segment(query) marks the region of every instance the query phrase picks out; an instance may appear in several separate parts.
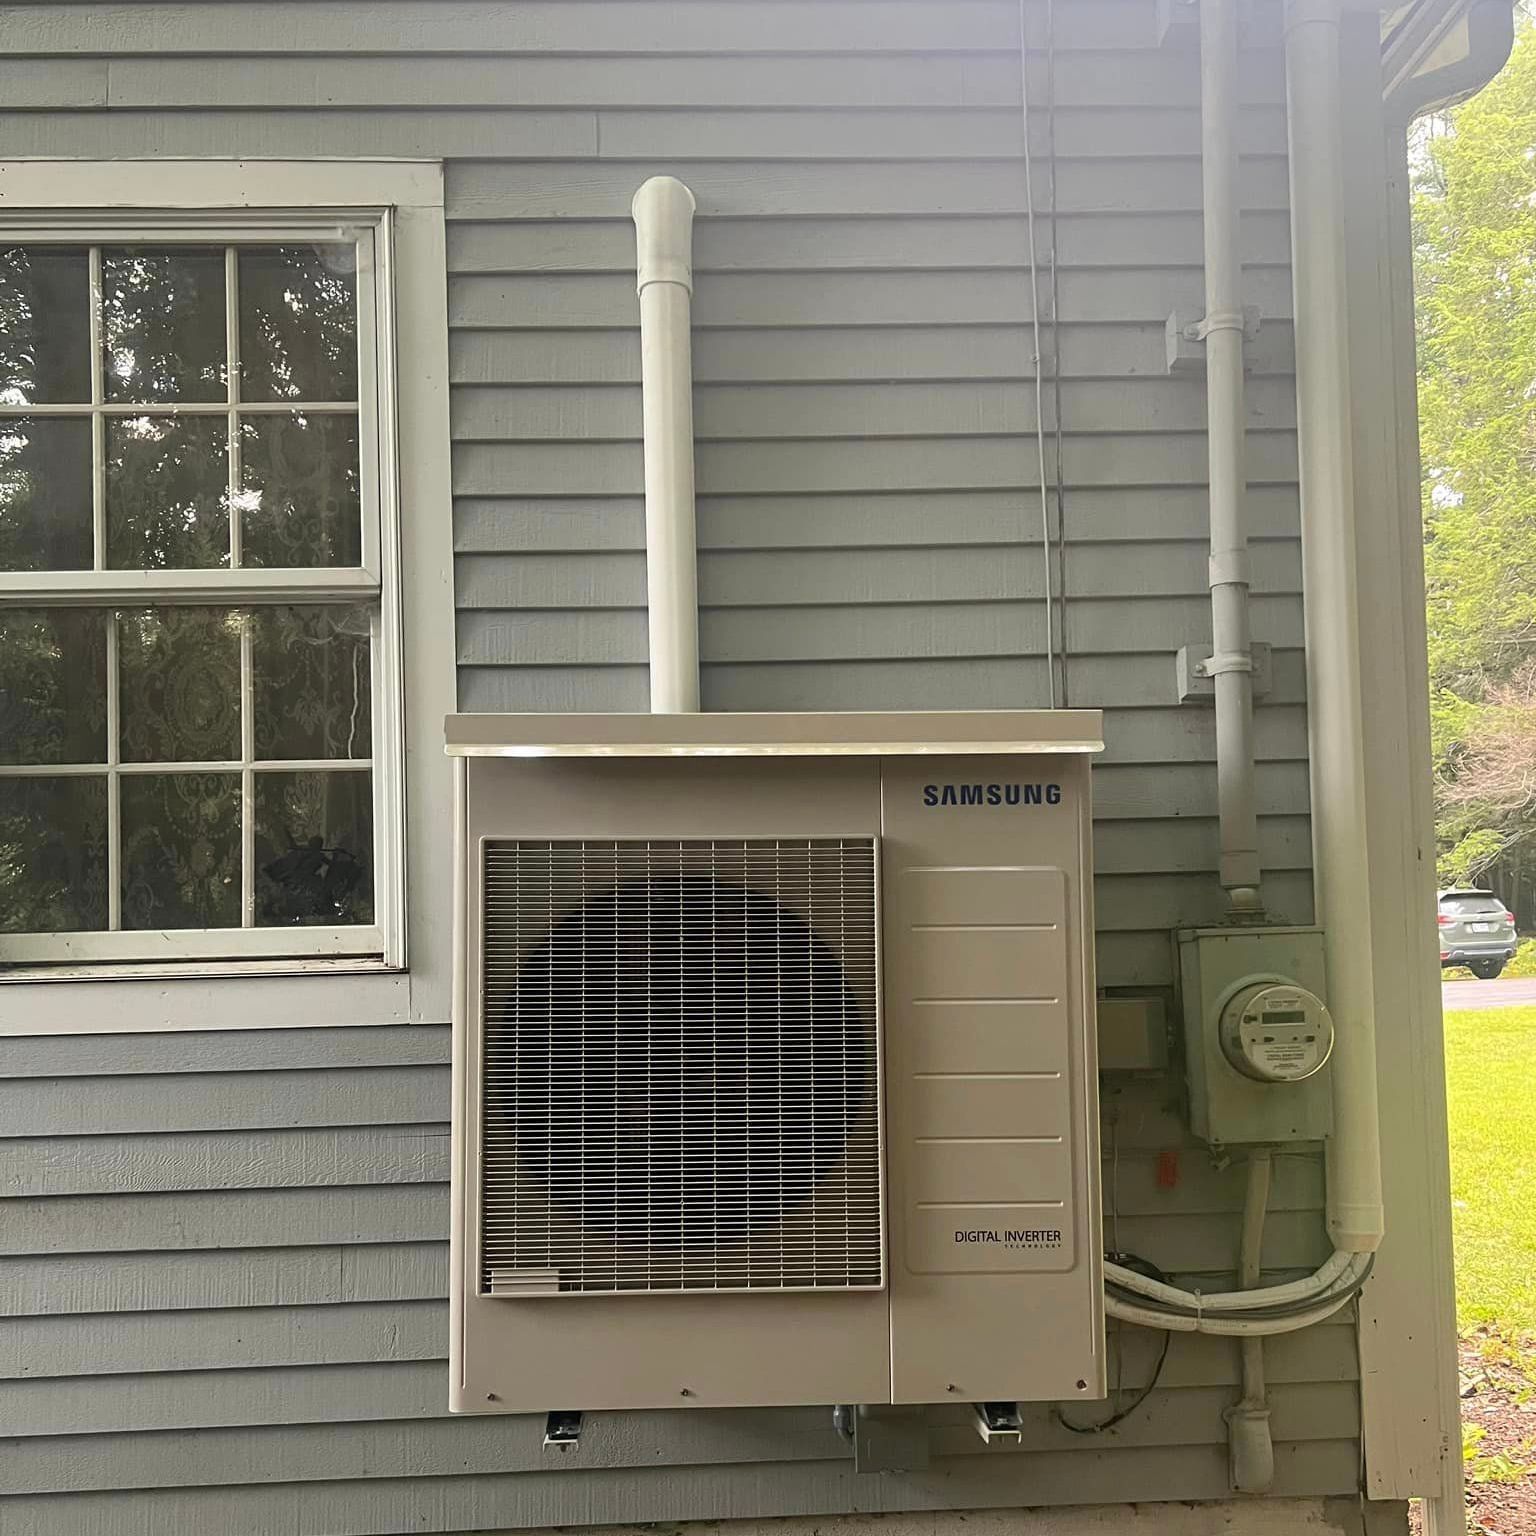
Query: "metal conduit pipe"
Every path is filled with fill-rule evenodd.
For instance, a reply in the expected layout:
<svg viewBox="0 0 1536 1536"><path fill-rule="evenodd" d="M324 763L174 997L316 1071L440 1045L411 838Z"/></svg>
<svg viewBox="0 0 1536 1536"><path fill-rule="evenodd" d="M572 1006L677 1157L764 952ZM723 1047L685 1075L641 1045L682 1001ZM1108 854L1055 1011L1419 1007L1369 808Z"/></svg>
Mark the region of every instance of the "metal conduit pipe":
<svg viewBox="0 0 1536 1536"><path fill-rule="evenodd" d="M1341 0L1287 0L1286 33L1292 241L1312 803L1318 922L1324 929L1330 1006L1338 1029L1333 1061L1335 1128L1328 1144L1328 1226L1336 1251L1319 1270L1301 1280L1263 1287L1245 1272L1236 1291L1201 1295L1107 1261L1108 1315L1149 1327L1251 1338L1308 1328L1346 1306L1364 1283L1383 1232L1368 850L1365 821L1364 738L1358 615L1345 265L1340 46ZM1221 245L1217 208L1234 207L1235 133L1221 140L1216 127L1231 109L1232 0L1204 0L1201 9L1205 116L1208 309L1230 318L1236 295L1217 286L1238 266L1232 247ZM1230 568L1216 558L1236 545L1218 541L1218 476L1241 481L1240 457L1233 470L1231 397L1217 386L1218 357L1241 345L1241 335L1222 325L1223 342L1208 352L1212 472L1213 589L1242 586L1243 561ZM1223 885L1227 883L1225 801L1223 805ZM1219 57L1227 59L1227 82L1214 78ZM1250 1385L1261 1360L1246 1355Z"/></svg>
<svg viewBox="0 0 1536 1536"><path fill-rule="evenodd" d="M1205 669L1214 679L1221 883L1233 914L1255 919L1262 915L1255 787L1252 652L1249 607L1250 570L1246 522L1244 332L1240 243L1237 0L1201 0L1200 23L1205 316L1199 330L1205 341L1209 471L1209 583L1214 651Z"/></svg>
<svg viewBox="0 0 1536 1536"><path fill-rule="evenodd" d="M1274 1480L1274 1450L1267 1397L1263 1337L1243 1337L1239 1343L1242 1390L1240 1401L1225 1412L1229 1438L1229 1476L1234 1491L1254 1494L1268 1489ZM1267 1149L1257 1149L1249 1155L1237 1283L1243 1288L1254 1289L1260 1285L1262 1241L1272 1176L1272 1153Z"/></svg>
<svg viewBox="0 0 1536 1536"><path fill-rule="evenodd" d="M637 286L640 299L650 692L652 713L697 712L700 708L694 446L691 355L692 227L696 203L690 189L673 177L656 177L641 185L631 207L637 231Z"/></svg>
<svg viewBox="0 0 1536 1536"><path fill-rule="evenodd" d="M1354 1253L1374 1252L1384 1231L1377 1090L1371 895L1365 809L1366 802L1348 341L1340 60L1341 0L1289 0L1286 12L1286 51L1302 545L1317 920L1323 929L1330 1006L1338 1028L1333 1060L1336 1126L1328 1147L1328 1224L1336 1249Z"/></svg>

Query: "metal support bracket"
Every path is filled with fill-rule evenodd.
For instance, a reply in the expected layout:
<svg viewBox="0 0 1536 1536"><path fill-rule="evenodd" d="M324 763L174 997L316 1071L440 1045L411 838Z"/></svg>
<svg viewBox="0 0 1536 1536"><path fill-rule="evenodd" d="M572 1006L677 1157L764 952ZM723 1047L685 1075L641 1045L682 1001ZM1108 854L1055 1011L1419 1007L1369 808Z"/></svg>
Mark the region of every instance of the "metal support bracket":
<svg viewBox="0 0 1536 1536"><path fill-rule="evenodd" d="M975 1427L981 1439L987 1444L1000 1443L1019 1443L1022 1438L1022 1420L1019 1404L1015 1402L982 1402L973 1405Z"/></svg>
<svg viewBox="0 0 1536 1536"><path fill-rule="evenodd" d="M1168 373L1177 375L1203 371L1206 357L1204 342L1207 332L1206 317L1177 312L1168 317L1166 324L1166 360ZM1244 306L1242 314L1244 345L1257 339L1261 326L1261 312L1257 306Z"/></svg>
<svg viewBox="0 0 1536 1536"><path fill-rule="evenodd" d="M840 1405L833 1410L834 1427L851 1443L855 1470L859 1473L896 1472L916 1472L926 1470L931 1462L926 1411L922 1406Z"/></svg>
<svg viewBox="0 0 1536 1536"><path fill-rule="evenodd" d="M547 1414L543 1440L543 1448L566 1452L579 1445L584 1423L583 1412L553 1411Z"/></svg>
<svg viewBox="0 0 1536 1536"><path fill-rule="evenodd" d="M1236 655L1216 656L1209 642L1183 646L1176 654L1176 683L1180 704L1215 703L1215 677L1222 671L1251 671L1254 699L1266 697L1273 689L1272 647L1266 642L1254 642L1249 656Z"/></svg>

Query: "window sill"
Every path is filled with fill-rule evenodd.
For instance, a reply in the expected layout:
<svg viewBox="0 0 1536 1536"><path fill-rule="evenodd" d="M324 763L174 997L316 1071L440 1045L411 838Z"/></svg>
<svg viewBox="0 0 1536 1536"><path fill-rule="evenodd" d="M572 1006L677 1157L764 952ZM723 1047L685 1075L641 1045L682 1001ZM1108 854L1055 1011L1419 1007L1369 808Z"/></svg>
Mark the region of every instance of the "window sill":
<svg viewBox="0 0 1536 1536"><path fill-rule="evenodd" d="M252 961L211 972L206 965L68 968L10 974L0 979L0 1036L212 1031L231 1029L315 1028L448 1022L447 987L425 984L422 977L372 961L268 962Z"/></svg>

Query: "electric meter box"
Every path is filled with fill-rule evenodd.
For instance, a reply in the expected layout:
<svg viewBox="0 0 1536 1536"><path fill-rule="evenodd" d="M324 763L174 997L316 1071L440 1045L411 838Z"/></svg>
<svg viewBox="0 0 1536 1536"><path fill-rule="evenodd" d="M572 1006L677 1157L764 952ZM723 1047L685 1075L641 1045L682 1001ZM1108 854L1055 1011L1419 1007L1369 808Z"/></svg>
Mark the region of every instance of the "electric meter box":
<svg viewBox="0 0 1536 1536"><path fill-rule="evenodd" d="M1321 1140L1332 1131L1332 1089L1328 1063L1334 1028L1326 1006L1326 973L1322 932L1318 928L1186 929L1175 934L1192 1130L1210 1144L1231 1145Z"/></svg>

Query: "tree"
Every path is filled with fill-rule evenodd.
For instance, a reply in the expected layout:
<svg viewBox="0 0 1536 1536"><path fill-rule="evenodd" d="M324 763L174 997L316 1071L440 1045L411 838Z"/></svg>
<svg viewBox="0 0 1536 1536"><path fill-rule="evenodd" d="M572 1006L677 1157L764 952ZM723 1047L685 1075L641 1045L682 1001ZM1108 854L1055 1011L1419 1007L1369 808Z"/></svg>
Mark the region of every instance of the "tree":
<svg viewBox="0 0 1536 1536"><path fill-rule="evenodd" d="M1509 65L1484 92L1441 118L1420 143L1414 205L1426 578L1442 879L1459 883L1476 877L1497 860L1536 852L1536 798L1515 792L1522 756L1536 768L1536 25L1522 16Z"/></svg>

